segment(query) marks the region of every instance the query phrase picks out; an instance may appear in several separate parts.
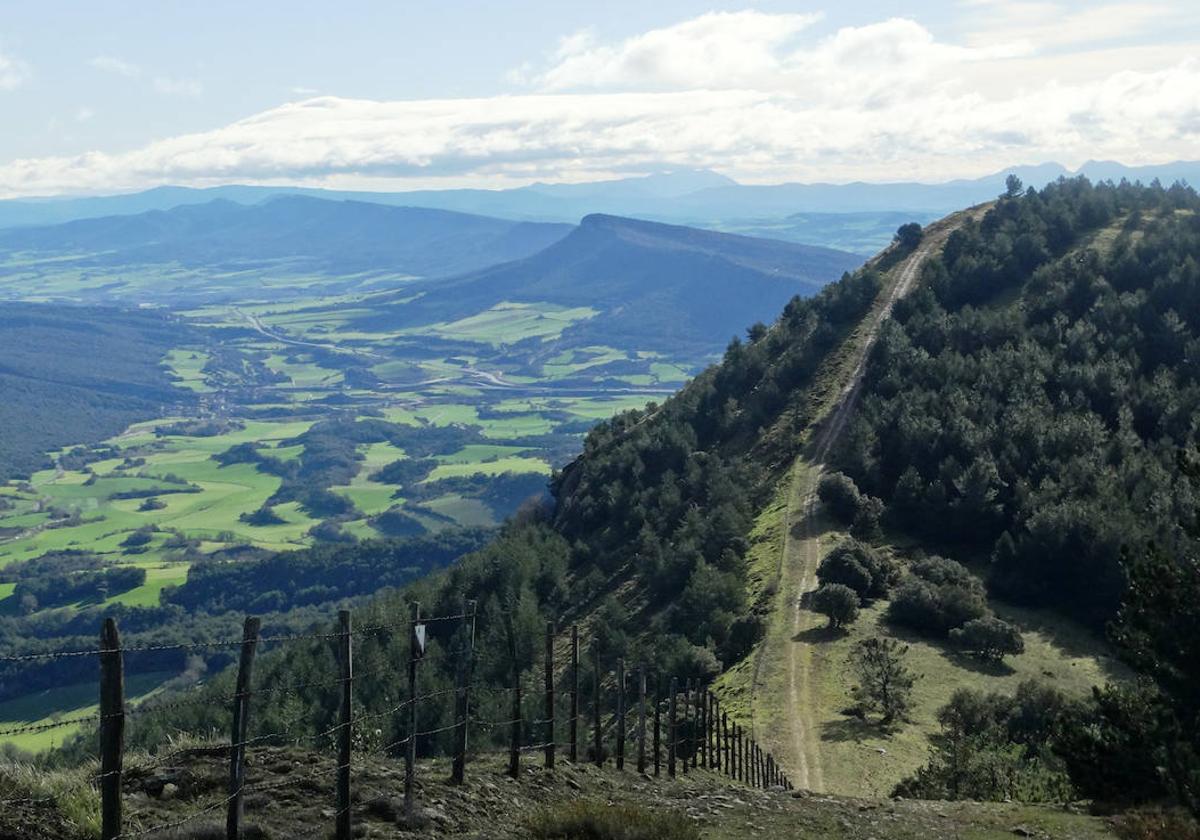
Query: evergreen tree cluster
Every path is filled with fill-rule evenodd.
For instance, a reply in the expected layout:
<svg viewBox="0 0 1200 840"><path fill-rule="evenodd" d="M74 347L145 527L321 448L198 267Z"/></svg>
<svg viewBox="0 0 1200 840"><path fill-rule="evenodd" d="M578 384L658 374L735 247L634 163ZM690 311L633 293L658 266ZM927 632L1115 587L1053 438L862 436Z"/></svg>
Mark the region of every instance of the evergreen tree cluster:
<svg viewBox="0 0 1200 840"><path fill-rule="evenodd" d="M1176 551L1197 533L1200 483L1179 466L1200 453L1200 197L1188 188L1100 184L1062 179L1040 191L1009 192L979 221L952 233L941 256L927 263L920 288L896 305L894 320L884 325L869 365L861 409L839 448L838 462L864 492L884 499L892 524L937 544L950 542L994 555L992 583L998 593L1021 602L1057 608L1098 628L1115 616L1125 588L1122 552L1153 540Z"/></svg>

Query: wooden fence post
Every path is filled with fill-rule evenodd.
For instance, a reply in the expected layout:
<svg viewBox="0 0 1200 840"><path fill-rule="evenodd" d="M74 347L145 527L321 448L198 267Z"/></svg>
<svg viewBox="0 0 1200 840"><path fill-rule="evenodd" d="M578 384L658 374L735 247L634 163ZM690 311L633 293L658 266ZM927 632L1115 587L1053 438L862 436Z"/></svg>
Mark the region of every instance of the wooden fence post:
<svg viewBox="0 0 1200 840"><path fill-rule="evenodd" d="M668 712L668 774L669 778L675 778L676 772L677 742L677 733L676 718L678 685L677 678L672 677L670 681Z"/></svg>
<svg viewBox="0 0 1200 840"><path fill-rule="evenodd" d="M553 648L554 638L554 625L551 621L546 623L545 654L545 712L547 737L544 758L544 769L554 769L556 748L555 739L554 664Z"/></svg>
<svg viewBox="0 0 1200 840"><path fill-rule="evenodd" d="M470 687L472 679L476 604L473 600L464 601L462 627L465 637L465 657L460 659L457 670L458 678L458 690L456 696L456 709L455 754L452 762L451 785L463 785L465 780L465 763L468 746L468 721L470 713Z"/></svg>
<svg viewBox="0 0 1200 840"><path fill-rule="evenodd" d="M738 724L733 724L733 738L734 742L737 746L738 756L738 781L746 781L746 746L745 741L742 737L742 725Z"/></svg>
<svg viewBox="0 0 1200 840"><path fill-rule="evenodd" d="M638 714L638 751L637 768L638 772L644 774L646 769L646 690L647 684L645 666L638 668L638 693L639 697Z"/></svg>
<svg viewBox="0 0 1200 840"><path fill-rule="evenodd" d="M708 694L707 689L701 688L698 692L697 699L699 719L700 759L700 768L709 769L709 737Z"/></svg>
<svg viewBox="0 0 1200 840"><path fill-rule="evenodd" d="M719 724L719 704L715 695L710 694L710 736L711 740L710 751L710 761L712 769L720 769L720 747Z"/></svg>
<svg viewBox="0 0 1200 840"><path fill-rule="evenodd" d="M654 697L653 724L653 749L654 773L656 777L660 775L661 755L661 701L662 697L661 686L661 673L656 671Z"/></svg>
<svg viewBox="0 0 1200 840"><path fill-rule="evenodd" d="M115 619L104 619L100 636L99 655L100 677L100 717L101 791L102 821L101 840L116 840L122 833L122 784L123 762L124 698L123 658L120 648L119 635Z"/></svg>
<svg viewBox="0 0 1200 840"><path fill-rule="evenodd" d="M513 667L513 676L514 682L513 693L508 775L515 779L519 779L520 771L520 752L522 736L522 696L519 667L514 660Z"/></svg>
<svg viewBox="0 0 1200 840"><path fill-rule="evenodd" d="M744 758L741 752L741 730L739 725L734 723L731 728L734 770L733 777L736 781L741 781L741 776L744 770Z"/></svg>
<svg viewBox="0 0 1200 840"><path fill-rule="evenodd" d="M713 751L713 765L715 769L722 769L722 764L721 755L722 743L720 723L721 723L720 703L716 696L711 695L712 711Z"/></svg>
<svg viewBox="0 0 1200 840"><path fill-rule="evenodd" d="M243 833L242 826L244 810L245 758L248 729L249 703L252 668L261 622L257 617L246 617L233 703L233 719L231 733L230 766L228 793L229 797L226 826L226 840L241 840Z"/></svg>
<svg viewBox="0 0 1200 840"><path fill-rule="evenodd" d="M405 756L404 803L405 814L411 820L415 810L414 793L415 765L419 725L417 691L417 667L420 654L420 644L418 638L418 626L420 618L420 604L415 602L411 604L411 612L409 626L409 639L410 655L408 665L408 737Z"/></svg>
<svg viewBox="0 0 1200 840"><path fill-rule="evenodd" d="M624 769L624 761L626 734L625 694L625 681L624 658L619 658L617 663L616 680L616 720L617 724L616 743L616 767L619 771Z"/></svg>
<svg viewBox="0 0 1200 840"><path fill-rule="evenodd" d="M338 613L340 630L339 641L339 661L341 673L341 701L338 746L336 840L351 840L351 772L352 698L353 665L352 660L352 633L351 615L348 610L342 610Z"/></svg>
<svg viewBox="0 0 1200 840"><path fill-rule="evenodd" d="M603 748L601 708L601 675L599 650L593 646L594 670L593 703L593 717L594 761L597 767L603 766Z"/></svg>
<svg viewBox="0 0 1200 840"><path fill-rule="evenodd" d="M702 729L700 696L701 692L700 680L698 678L693 681L693 690L691 696L693 708L693 720L691 730L691 745L692 749L690 761L692 769L698 768L701 745L701 739Z"/></svg>
<svg viewBox="0 0 1200 840"><path fill-rule="evenodd" d="M680 742L682 747L686 747L690 742L690 730L689 726L691 703L691 692L692 680L688 678L684 680L681 735ZM682 749L679 754L682 773L687 774L689 766L689 756L686 749Z"/></svg>
<svg viewBox="0 0 1200 840"><path fill-rule="evenodd" d="M578 633L578 625L572 625L571 632L571 699L569 729L569 758L572 763L576 763L578 756L579 682Z"/></svg>
<svg viewBox="0 0 1200 840"><path fill-rule="evenodd" d="M721 716L721 723L723 747L723 757L725 774L732 778L733 774L733 769L731 761L731 744L727 712L722 711Z"/></svg>

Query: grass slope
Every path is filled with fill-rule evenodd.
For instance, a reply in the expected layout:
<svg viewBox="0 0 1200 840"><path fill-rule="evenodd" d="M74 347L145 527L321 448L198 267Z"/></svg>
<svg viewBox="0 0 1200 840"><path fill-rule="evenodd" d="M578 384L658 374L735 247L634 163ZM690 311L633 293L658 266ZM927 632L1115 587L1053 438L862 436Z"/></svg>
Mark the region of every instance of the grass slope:
<svg viewBox="0 0 1200 840"><path fill-rule="evenodd" d="M536 760L526 761L518 781L506 777L501 756L481 755L469 762L465 786L449 786L444 762L418 761L416 802L425 826L419 836L512 840L531 837L530 825L542 814L555 812L565 802L582 801L678 813L697 828L703 840L741 840L748 837L776 840L996 840L1020 836L1059 840L1110 840L1115 837L1107 821L1069 811L1012 804L875 802L829 797L810 797L747 789L709 771L694 771L670 781L665 773L657 778L560 760L557 770L543 771ZM254 749L247 773L247 786L269 785L270 795L246 798L246 824L270 837L303 836L327 824L332 829L333 761L328 755L278 748ZM152 774L133 774L126 784L127 818L133 826L160 825L222 802L228 763L217 752L197 750L184 758L187 768L171 798L146 793L162 789ZM369 753L355 753L353 769L354 803L350 817L360 836L397 839L415 836L413 827L404 825L397 786L402 770L397 761ZM0 815L0 833L18 826L25 840L82 840L87 834L67 832L43 815L18 806ZM181 837L222 836L220 813L193 823ZM54 828L40 830L44 820Z"/></svg>

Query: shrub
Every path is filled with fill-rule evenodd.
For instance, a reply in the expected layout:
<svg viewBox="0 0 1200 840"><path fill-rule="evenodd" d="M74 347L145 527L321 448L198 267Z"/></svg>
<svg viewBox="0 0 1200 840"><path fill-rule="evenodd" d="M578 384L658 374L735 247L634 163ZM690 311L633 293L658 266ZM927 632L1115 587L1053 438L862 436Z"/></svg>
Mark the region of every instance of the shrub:
<svg viewBox="0 0 1200 840"><path fill-rule="evenodd" d="M893 794L912 798L991 801L1016 800L1027 802L1065 801L1072 798L1072 789L1062 761L1054 756L1049 746L1055 733L1053 721L1067 700L1051 688L1031 682L1022 683L1015 697L964 688L957 689L938 715L941 731L931 743L928 763L898 785ZM1032 720L1046 720L1029 727Z"/></svg>
<svg viewBox="0 0 1200 840"><path fill-rule="evenodd" d="M845 524L850 524L858 513L862 500L862 496L855 482L843 473L837 472L821 476L818 487L818 498L829 509L833 516Z"/></svg>
<svg viewBox="0 0 1200 840"><path fill-rule="evenodd" d="M952 584L936 585L913 575L893 595L888 611L888 618L897 623L928 634L943 636L950 630L967 622L987 615L987 606L980 592Z"/></svg>
<svg viewBox="0 0 1200 840"><path fill-rule="evenodd" d="M829 553L821 562L817 571L817 578L824 585L840 585L846 587L863 597L871 589L873 578L854 552L844 550L844 546L839 546Z"/></svg>
<svg viewBox="0 0 1200 840"><path fill-rule="evenodd" d="M1018 655L1024 652L1023 638L1017 628L1000 619L993 617L983 617L966 622L962 627L950 630L949 634L951 641L961 648L982 658L998 662L1006 655Z"/></svg>
<svg viewBox="0 0 1200 840"><path fill-rule="evenodd" d="M1134 810L1121 815L1114 822L1113 829L1121 840L1200 840L1200 824L1183 810L1165 810L1156 808Z"/></svg>
<svg viewBox="0 0 1200 840"><path fill-rule="evenodd" d="M281 517L268 505L264 505L251 513L243 513L239 515L239 520L253 526L257 526L261 527L285 524L286 520Z"/></svg>
<svg viewBox="0 0 1200 840"><path fill-rule="evenodd" d="M892 621L932 635L942 635L970 621L982 618L989 614L983 584L961 564L943 557L931 556L914 562L911 567L911 575L893 595L888 614Z"/></svg>
<svg viewBox="0 0 1200 840"><path fill-rule="evenodd" d="M923 230L921 225L915 222L912 222L901 225L897 230L894 239L904 250L914 250L923 238Z"/></svg>
<svg viewBox="0 0 1200 840"><path fill-rule="evenodd" d="M858 617L860 600L858 594L851 588L842 584L833 583L823 585L813 594L813 608L827 617L829 621L828 628L835 629L841 628L853 623Z"/></svg>
<svg viewBox="0 0 1200 840"><path fill-rule="evenodd" d="M951 584L966 588L976 588L982 591L982 585L976 577L963 565L955 561L935 555L916 560L911 566L911 570L914 575L936 585Z"/></svg>
<svg viewBox="0 0 1200 840"><path fill-rule="evenodd" d="M355 512L353 502L347 497L320 487L314 487L303 491L300 495L300 502L307 513L314 518L349 516Z"/></svg>
<svg viewBox="0 0 1200 840"><path fill-rule="evenodd" d="M154 531L150 528L141 528L131 533L121 542L121 546L128 548L135 548L145 546L152 541Z"/></svg>
<svg viewBox="0 0 1200 840"><path fill-rule="evenodd" d="M688 818L670 811L649 809L627 805L612 805L590 801L576 801L548 807L537 814L529 823L529 836L535 840L701 840L699 830Z"/></svg>
<svg viewBox="0 0 1200 840"><path fill-rule="evenodd" d="M880 524L885 511L884 503L879 499L873 496L863 495L851 526L851 534L857 538L865 540L877 539L881 535Z"/></svg>
<svg viewBox="0 0 1200 840"><path fill-rule="evenodd" d="M837 545L822 561L816 573L821 584L832 583L841 584L852 589L864 598L886 596L897 578L897 569L892 561L877 551L853 539L849 539Z"/></svg>
<svg viewBox="0 0 1200 840"><path fill-rule="evenodd" d="M354 543L357 538L352 534L341 529L338 523L330 521L323 521L309 529L309 535L324 542L343 543Z"/></svg>

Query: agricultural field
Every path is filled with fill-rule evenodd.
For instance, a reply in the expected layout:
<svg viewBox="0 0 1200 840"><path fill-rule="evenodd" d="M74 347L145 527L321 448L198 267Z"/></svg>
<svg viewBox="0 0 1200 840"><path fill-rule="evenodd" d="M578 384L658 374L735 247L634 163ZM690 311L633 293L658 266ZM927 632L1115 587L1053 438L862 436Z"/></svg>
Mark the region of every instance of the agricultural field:
<svg viewBox="0 0 1200 840"><path fill-rule="evenodd" d="M551 472L577 454L585 431L596 422L663 397L694 371L687 363L657 353L604 346L558 347L563 328L594 316L589 310L534 304L502 304L476 316L418 331L371 332L353 329L351 322L371 310L369 293L207 307L185 313L193 335L208 339L169 349L160 362L175 386L197 402L192 414L138 422L103 442L51 452L46 467L0 489L0 614L20 615L47 609L21 583L32 560L85 555L104 568L138 570L132 585L52 606L70 610L99 605L156 606L164 589L184 583L191 565L204 557L233 547L282 552L308 547L323 539L364 539L393 535L397 512L408 527L429 532L448 528L498 525L528 495L543 493ZM384 423L395 440L332 441L345 462L326 479L312 477L331 443L324 435L345 433L341 423ZM340 501L331 506L292 490L314 483Z"/></svg>
<svg viewBox="0 0 1200 840"><path fill-rule="evenodd" d="M69 685L28 694L0 703L0 729L29 728L33 731L8 736L3 742L26 753L40 753L61 745L82 730L86 723L82 723L38 730L37 727L63 720L89 717L99 711L98 685L94 682ZM174 675L168 672L153 672L128 676L125 686L126 696L130 705L134 706L158 694Z"/></svg>

